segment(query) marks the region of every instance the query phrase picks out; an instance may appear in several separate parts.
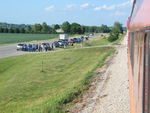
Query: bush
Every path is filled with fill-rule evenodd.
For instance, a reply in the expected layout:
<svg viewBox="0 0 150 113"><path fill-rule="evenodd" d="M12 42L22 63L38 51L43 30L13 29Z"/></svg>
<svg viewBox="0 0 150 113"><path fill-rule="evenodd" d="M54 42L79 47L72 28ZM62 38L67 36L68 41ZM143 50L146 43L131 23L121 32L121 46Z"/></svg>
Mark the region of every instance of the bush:
<svg viewBox="0 0 150 113"><path fill-rule="evenodd" d="M117 40L119 37L119 35L118 34L114 34L112 32L108 38L108 41L112 42Z"/></svg>

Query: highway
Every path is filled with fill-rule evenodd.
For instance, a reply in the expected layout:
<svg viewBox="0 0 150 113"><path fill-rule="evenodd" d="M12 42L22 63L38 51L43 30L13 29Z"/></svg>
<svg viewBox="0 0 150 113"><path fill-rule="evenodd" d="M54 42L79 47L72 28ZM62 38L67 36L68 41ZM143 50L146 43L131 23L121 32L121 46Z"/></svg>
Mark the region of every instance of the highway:
<svg viewBox="0 0 150 113"><path fill-rule="evenodd" d="M36 53L34 52L28 52L18 51L16 50L17 46L17 44L9 44L11 45L6 45L2 46L4 45L0 46L0 58L4 58L13 56L17 56L27 54ZM96 35L89 37L91 38L95 38L99 36L101 36L101 34L94 34ZM46 41L45 40L45 42L46 42ZM39 43L40 43L40 42L39 41Z"/></svg>
<svg viewBox="0 0 150 113"><path fill-rule="evenodd" d="M12 56L16 56L21 55L29 53L27 52L18 51L16 50L17 44L12 44L10 45L0 46L0 58L11 57Z"/></svg>

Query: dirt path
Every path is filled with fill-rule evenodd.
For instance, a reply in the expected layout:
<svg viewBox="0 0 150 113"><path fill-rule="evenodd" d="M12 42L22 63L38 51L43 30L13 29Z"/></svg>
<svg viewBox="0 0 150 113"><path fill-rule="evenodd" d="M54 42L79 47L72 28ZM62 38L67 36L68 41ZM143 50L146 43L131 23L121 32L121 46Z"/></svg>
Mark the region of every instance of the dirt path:
<svg viewBox="0 0 150 113"><path fill-rule="evenodd" d="M91 87L89 91L85 94L81 100L81 102L76 104L76 106L72 109L71 110L72 113L129 113L129 93L128 82L127 63L127 37L125 37L124 41L123 41L121 46L118 49L118 53L112 57L107 60L109 61L106 61L106 65L102 68L103 69L97 70L97 76L93 82Z"/></svg>

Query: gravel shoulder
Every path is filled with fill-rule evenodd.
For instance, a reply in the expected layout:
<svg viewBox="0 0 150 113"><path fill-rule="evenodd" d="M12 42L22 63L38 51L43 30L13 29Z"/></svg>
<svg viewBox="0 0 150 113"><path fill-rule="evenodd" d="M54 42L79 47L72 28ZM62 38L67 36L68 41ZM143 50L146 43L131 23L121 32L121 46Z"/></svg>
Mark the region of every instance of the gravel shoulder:
<svg viewBox="0 0 150 113"><path fill-rule="evenodd" d="M126 47L120 48L118 49L118 53L114 59L113 60L112 65L110 65L110 71L109 69L110 74L106 84L100 96L104 98L100 98L94 109L95 110L91 113L129 113L129 94L128 79L127 62L127 46ZM126 36L124 40L122 43L122 45L127 45L127 38ZM106 96L103 96L104 95Z"/></svg>
<svg viewBox="0 0 150 113"><path fill-rule="evenodd" d="M71 113L129 113L130 109L129 104L129 93L128 80L127 61L127 37L125 37L120 47L118 48L117 49L117 54L114 54L116 55L110 57L106 62L106 65L104 66L100 69L95 72L97 72L97 76L94 79L89 90L75 106L75 107L70 110Z"/></svg>

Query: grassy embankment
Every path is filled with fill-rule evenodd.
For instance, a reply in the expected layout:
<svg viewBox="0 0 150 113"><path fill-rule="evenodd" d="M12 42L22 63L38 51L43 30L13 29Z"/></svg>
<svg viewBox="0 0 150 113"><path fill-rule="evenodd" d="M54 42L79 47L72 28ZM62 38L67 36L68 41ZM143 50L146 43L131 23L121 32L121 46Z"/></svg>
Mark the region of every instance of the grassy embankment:
<svg viewBox="0 0 150 113"><path fill-rule="evenodd" d="M61 113L65 112L66 104L71 101L75 98L79 96L87 88L91 78L94 74L94 70L98 67L101 67L107 57L114 53L115 50L111 48L91 48L89 49L71 50L67 51L48 53L33 54L14 57L7 58L3 59L0 59L0 112L5 113ZM104 43L104 45L109 44L109 42L99 42L100 43ZM97 41L94 42L90 45L97 45ZM42 69L42 63L43 65L43 72Z"/></svg>
<svg viewBox="0 0 150 113"><path fill-rule="evenodd" d="M44 113L42 112L49 113L56 113L63 112L63 106L81 93L86 88L93 71L94 71L97 66L101 66L106 58L114 52L114 50L110 48L95 48L93 49L86 49L71 51L66 51L53 53L35 54L0 59L0 111L3 113ZM42 60L43 62L43 73L42 70Z"/></svg>
<svg viewBox="0 0 150 113"><path fill-rule="evenodd" d="M0 33L0 45L3 44L9 44L16 43L27 42L34 41L37 40L35 41L42 40L48 40L56 38L58 38L58 34L18 34L4 33Z"/></svg>

